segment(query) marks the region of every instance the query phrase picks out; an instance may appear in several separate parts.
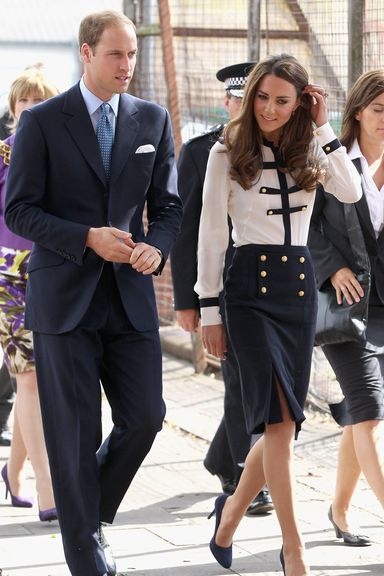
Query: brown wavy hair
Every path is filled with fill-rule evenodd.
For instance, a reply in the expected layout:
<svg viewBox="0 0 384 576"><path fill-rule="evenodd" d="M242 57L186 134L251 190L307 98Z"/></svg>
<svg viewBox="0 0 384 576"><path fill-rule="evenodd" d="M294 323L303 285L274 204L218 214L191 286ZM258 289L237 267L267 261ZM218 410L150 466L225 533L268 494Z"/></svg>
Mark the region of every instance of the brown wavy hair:
<svg viewBox="0 0 384 576"><path fill-rule="evenodd" d="M311 191L316 187L316 183L322 179L324 173L321 161L315 155L311 144L313 140L312 121L310 110L311 101L308 95L302 95L302 89L309 83L308 74L301 64L292 56L288 54L280 54L265 58L254 67L247 80L241 113L227 125L224 135L224 140L230 155L231 166L230 175L232 179L236 181L245 189L250 189L262 170L262 148L263 136L254 115L254 100L260 82L264 76L270 74L287 81L294 86L297 96L302 101L289 120L282 128L279 146L279 169L292 175L300 188Z"/></svg>
<svg viewBox="0 0 384 576"><path fill-rule="evenodd" d="M340 141L349 151L355 139L359 137L360 129L360 123L356 118L356 114L365 108L376 98L384 92L384 69L378 69L363 74L358 78L352 87L347 97L343 117Z"/></svg>

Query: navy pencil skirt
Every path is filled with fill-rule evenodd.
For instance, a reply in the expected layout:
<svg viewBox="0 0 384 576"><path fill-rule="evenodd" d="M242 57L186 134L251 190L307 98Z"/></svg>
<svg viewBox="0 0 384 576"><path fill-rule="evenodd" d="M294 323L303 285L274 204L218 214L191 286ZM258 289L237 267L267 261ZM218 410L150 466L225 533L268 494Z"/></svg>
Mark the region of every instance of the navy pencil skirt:
<svg viewBox="0 0 384 576"><path fill-rule="evenodd" d="M276 386L277 379L285 395L292 419L296 424L296 436L305 418L303 410L308 388L315 331L317 307L317 293L311 257L306 246L252 245L237 247L225 284L225 302L229 335L239 367L242 391L242 398L248 434L263 433L266 424L282 422L282 416Z"/></svg>

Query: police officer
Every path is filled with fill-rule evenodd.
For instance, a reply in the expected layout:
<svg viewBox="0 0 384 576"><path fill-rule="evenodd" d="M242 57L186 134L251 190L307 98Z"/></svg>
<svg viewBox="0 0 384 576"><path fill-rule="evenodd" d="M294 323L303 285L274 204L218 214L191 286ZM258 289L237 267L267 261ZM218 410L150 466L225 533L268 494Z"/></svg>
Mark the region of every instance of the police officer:
<svg viewBox="0 0 384 576"><path fill-rule="evenodd" d="M199 224L202 202L202 192L209 152L222 133L224 125L218 124L206 132L190 140L182 147L178 162L179 193L183 201L184 211L181 232L172 251L171 261L176 317L180 325L185 331L196 332L199 322L199 304L198 297L193 288L197 278L197 248ZM209 472L219 478L224 492L233 493L242 471L242 465L250 448L251 438L246 431L241 396L240 379L236 360L228 341L228 349L225 361L221 364L225 390L224 399L224 414L204 460L204 465ZM224 106L231 120L240 112L246 78L255 63L245 62L220 69L216 75L217 79L225 84ZM248 515L265 514L273 509L272 500L266 487L254 500L248 509ZM231 240L226 255L226 270L233 256L233 248ZM223 305L220 312L224 314Z"/></svg>

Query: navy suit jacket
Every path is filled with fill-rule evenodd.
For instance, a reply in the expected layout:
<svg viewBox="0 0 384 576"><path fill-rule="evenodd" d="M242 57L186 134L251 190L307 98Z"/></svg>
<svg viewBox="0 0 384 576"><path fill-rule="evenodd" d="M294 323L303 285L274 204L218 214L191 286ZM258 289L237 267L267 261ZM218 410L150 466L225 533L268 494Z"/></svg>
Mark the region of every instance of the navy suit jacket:
<svg viewBox="0 0 384 576"><path fill-rule="evenodd" d="M123 93L120 97L113 150L110 183L107 183L97 139L78 84L66 92L23 113L20 120L13 149L7 183L5 218L7 226L16 233L35 242L30 259L26 303L25 327L38 332L55 334L69 331L78 325L90 303L103 268L104 260L84 245L90 227L112 226L132 233L134 242L144 241L162 250L165 261L179 230L182 211L181 202L178 196L173 141L169 116L165 108ZM137 272L128 264L114 264L115 275L125 311L133 326L139 331L154 330L158 323L152 277ZM146 153L136 153L138 147L151 143L155 151ZM142 213L147 202L148 233L145 237Z"/></svg>

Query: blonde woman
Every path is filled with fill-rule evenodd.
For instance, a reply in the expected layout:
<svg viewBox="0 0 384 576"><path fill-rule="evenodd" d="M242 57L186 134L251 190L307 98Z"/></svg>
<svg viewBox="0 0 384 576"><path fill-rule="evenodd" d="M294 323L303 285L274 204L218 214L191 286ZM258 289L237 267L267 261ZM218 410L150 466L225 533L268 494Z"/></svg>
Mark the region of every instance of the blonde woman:
<svg viewBox="0 0 384 576"><path fill-rule="evenodd" d="M11 160L14 135L18 121L22 112L38 103L58 94L58 90L44 76L41 70L32 68L25 71L13 81L9 93L9 109L12 119L11 129L12 133L0 146L0 188L1 200L0 223L0 340L4 353L4 359L11 374L16 377L17 393L14 411L14 425L9 457L1 472L6 488L6 496L10 495L12 505L16 507L32 507L34 498L23 495L22 488L22 473L25 460L29 457L35 475L38 498L39 515L40 521L50 521L57 518L42 424L35 369L32 340L32 333L24 328L24 311L27 274L27 267L32 243L10 232L5 225L3 215L6 177Z"/></svg>

